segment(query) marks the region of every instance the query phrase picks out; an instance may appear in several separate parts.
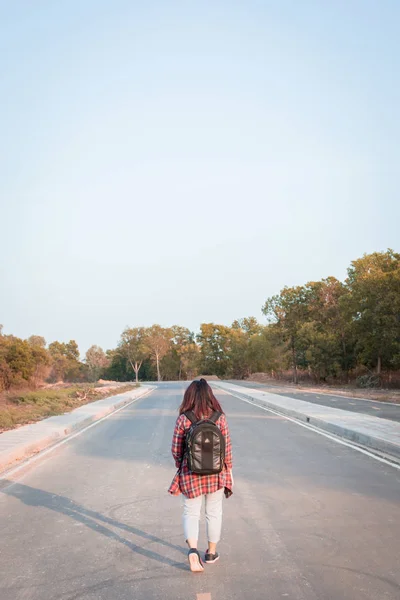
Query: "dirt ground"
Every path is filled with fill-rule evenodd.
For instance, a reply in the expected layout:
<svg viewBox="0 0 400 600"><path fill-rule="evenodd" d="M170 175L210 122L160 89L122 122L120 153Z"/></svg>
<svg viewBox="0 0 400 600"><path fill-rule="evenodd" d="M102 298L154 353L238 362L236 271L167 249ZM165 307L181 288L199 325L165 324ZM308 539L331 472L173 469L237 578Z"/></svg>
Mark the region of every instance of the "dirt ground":
<svg viewBox="0 0 400 600"><path fill-rule="evenodd" d="M265 373L254 373L245 381L276 385L302 391L306 390L310 392L330 394L341 395L346 397L365 398L378 401L400 403L400 390L371 389L359 388L353 385L342 386L324 385L318 385L311 383L307 383L303 382L297 385L288 382L283 380L273 378L269 375Z"/></svg>
<svg viewBox="0 0 400 600"><path fill-rule="evenodd" d="M65 413L85 404L120 393L134 389L136 384L129 382L124 383L107 381L101 381L96 384L66 384L62 383L46 385L35 390L14 390L0 395L0 433L27 424L33 423L50 416Z"/></svg>

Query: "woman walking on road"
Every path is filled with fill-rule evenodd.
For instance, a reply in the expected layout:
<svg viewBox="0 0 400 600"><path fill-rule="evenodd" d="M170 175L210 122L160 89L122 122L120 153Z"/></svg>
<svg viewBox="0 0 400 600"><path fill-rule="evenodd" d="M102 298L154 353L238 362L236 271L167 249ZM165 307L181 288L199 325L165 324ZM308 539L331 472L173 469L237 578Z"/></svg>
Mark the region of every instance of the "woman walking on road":
<svg viewBox="0 0 400 600"><path fill-rule="evenodd" d="M172 443L172 453L178 470L169 489L169 493L173 495L183 494L183 524L186 541L189 547L188 558L191 571L200 572L204 571L203 563L197 548L198 542L200 514L204 496L208 544L205 556L205 563L213 563L220 559L216 547L220 540L222 523L222 506L223 496L229 497L232 493L233 482L232 475L232 453L229 429L225 415L211 388L205 379L192 382L186 390L175 426Z"/></svg>

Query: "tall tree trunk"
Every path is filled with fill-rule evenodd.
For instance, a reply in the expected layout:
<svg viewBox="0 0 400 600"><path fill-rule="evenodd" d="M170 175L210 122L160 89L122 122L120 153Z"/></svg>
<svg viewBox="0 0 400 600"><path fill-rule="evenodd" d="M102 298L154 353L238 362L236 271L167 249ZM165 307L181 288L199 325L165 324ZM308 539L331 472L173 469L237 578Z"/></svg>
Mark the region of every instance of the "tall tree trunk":
<svg viewBox="0 0 400 600"><path fill-rule="evenodd" d="M160 367L159 364L159 356L160 355L156 354L157 373L158 381L161 381Z"/></svg>
<svg viewBox="0 0 400 600"><path fill-rule="evenodd" d="M341 335L341 339L343 356L343 363L344 371L346 379L346 383L349 383L349 372L347 356L347 350L344 333L342 331Z"/></svg>
<svg viewBox="0 0 400 600"><path fill-rule="evenodd" d="M381 356L379 353L377 363L377 375L380 375L381 373Z"/></svg>
<svg viewBox="0 0 400 600"><path fill-rule="evenodd" d="M139 383L138 376L139 371L142 364L142 361L138 362L138 361L133 362L133 360L129 359L129 362L131 366L134 371L135 375L135 379L137 384Z"/></svg>
<svg viewBox="0 0 400 600"><path fill-rule="evenodd" d="M129 363L132 369L135 373L136 375L136 370L135 365L136 365L129 357L128 361L129 359Z"/></svg>
<svg viewBox="0 0 400 600"><path fill-rule="evenodd" d="M298 381L297 364L296 350L295 347L294 338L292 338L292 352L293 368L294 382L297 386Z"/></svg>
<svg viewBox="0 0 400 600"><path fill-rule="evenodd" d="M179 377L178 375L179 380L181 380L182 368L182 360L180 357L179 368Z"/></svg>
<svg viewBox="0 0 400 600"><path fill-rule="evenodd" d="M136 384L139 384L138 374L141 366L142 365L142 361L138 362L135 362L134 367L132 368L134 368L136 380Z"/></svg>

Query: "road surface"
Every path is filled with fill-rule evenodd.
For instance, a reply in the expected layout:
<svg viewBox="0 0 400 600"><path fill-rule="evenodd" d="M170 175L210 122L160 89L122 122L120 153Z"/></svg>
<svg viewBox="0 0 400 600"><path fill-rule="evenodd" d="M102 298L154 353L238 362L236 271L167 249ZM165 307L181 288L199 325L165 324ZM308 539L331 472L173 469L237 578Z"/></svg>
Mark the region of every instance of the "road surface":
<svg viewBox="0 0 400 600"><path fill-rule="evenodd" d="M264 391L321 405L364 414L396 421L400 422L400 404L392 404L354 398L331 394L311 392L312 391L300 391L277 384L267 384L248 381L236 380L230 382L246 387Z"/></svg>
<svg viewBox="0 0 400 600"><path fill-rule="evenodd" d="M180 383L162 384L156 391L77 436L0 484L0 600L288 600L398 600L400 596L400 471L294 423L219 391L218 395L228 415L234 448L235 495L225 503L224 535L220 546L221 562L207 566L205 574L193 575L188 571L182 531L180 499L169 497L166 491L174 473L170 452L171 435L183 387ZM206 543L203 534L200 546L205 550Z"/></svg>

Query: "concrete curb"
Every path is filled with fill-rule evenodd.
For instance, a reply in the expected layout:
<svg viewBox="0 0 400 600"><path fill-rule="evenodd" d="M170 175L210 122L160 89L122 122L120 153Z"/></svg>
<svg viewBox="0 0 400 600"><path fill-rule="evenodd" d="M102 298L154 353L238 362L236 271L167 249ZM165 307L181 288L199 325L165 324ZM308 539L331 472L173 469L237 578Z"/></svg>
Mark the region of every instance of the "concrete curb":
<svg viewBox="0 0 400 600"><path fill-rule="evenodd" d="M377 452L394 458L396 462L400 461L400 424L386 419L366 415L360 416L341 409L332 408L326 409L322 406L304 401L277 396L274 402L274 394L251 390L244 392L245 388L228 384L221 382L212 383L213 387L232 393L240 398L241 397L254 405L263 406L281 414L311 425L315 427L359 445ZM298 406L298 408L284 407L285 401ZM326 417L316 413L323 413L325 409Z"/></svg>
<svg viewBox="0 0 400 600"><path fill-rule="evenodd" d="M0 435L0 475L6 471L43 450L96 422L133 401L143 397L151 392L156 386L142 386L136 390L133 390L84 405L70 412L59 416L51 417L30 425L26 425L14 430L7 431Z"/></svg>

